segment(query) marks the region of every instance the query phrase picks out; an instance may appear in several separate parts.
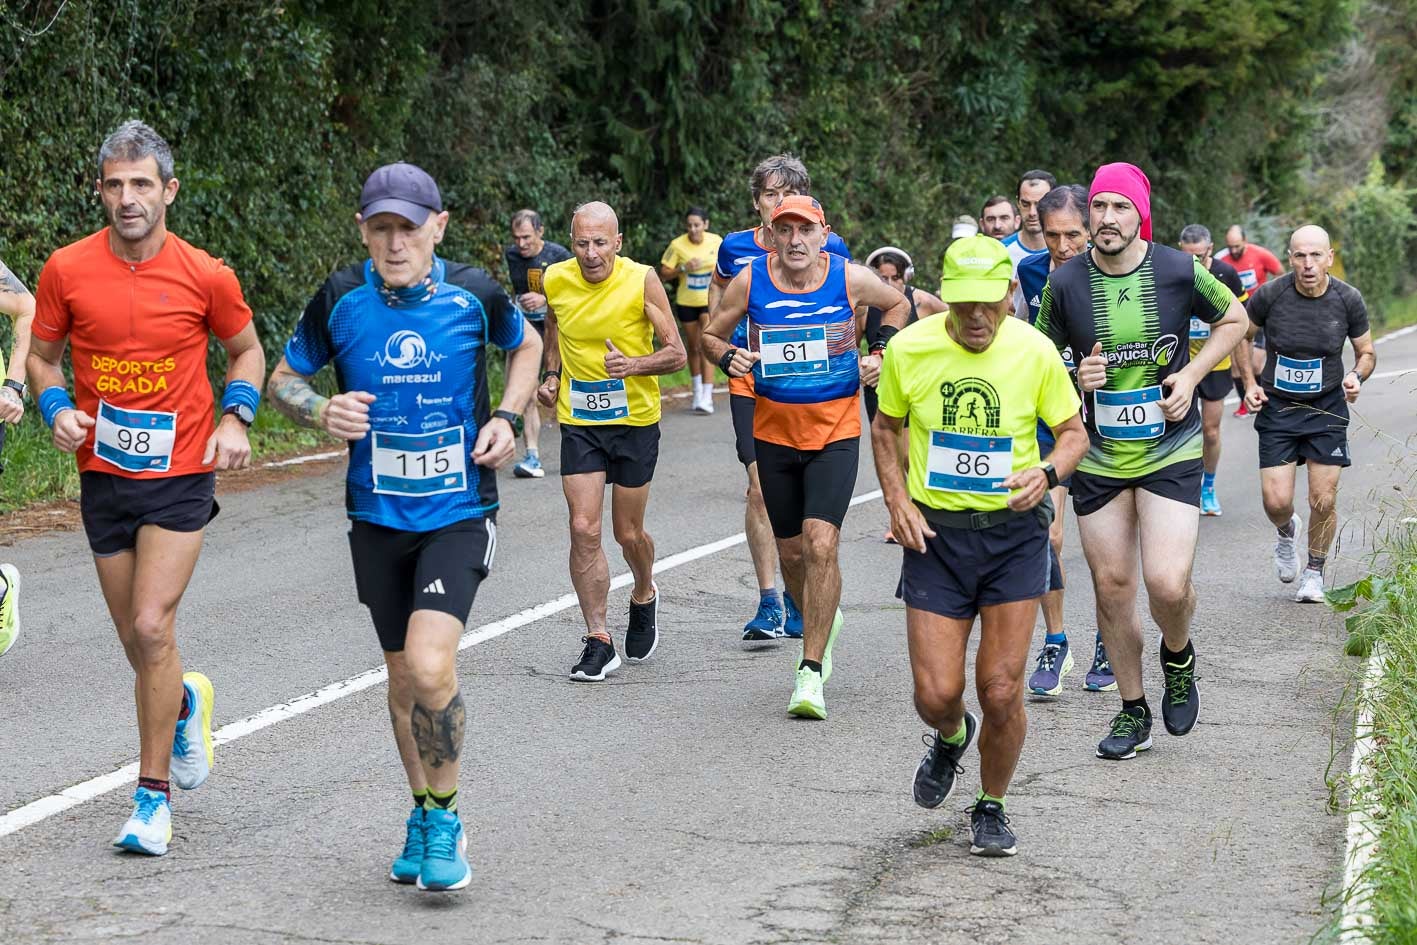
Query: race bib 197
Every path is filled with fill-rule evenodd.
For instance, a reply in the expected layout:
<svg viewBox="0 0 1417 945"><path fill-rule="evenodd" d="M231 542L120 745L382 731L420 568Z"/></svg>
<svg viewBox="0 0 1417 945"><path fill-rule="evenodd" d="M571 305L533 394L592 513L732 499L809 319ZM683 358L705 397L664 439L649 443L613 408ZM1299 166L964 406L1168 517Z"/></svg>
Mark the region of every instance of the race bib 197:
<svg viewBox="0 0 1417 945"><path fill-rule="evenodd" d="M1095 414L1097 431L1106 439L1119 440L1146 440L1159 438L1164 431L1165 419L1161 409L1162 389L1159 385L1127 391L1108 391L1099 389L1095 393Z"/></svg>
<svg viewBox="0 0 1417 945"><path fill-rule="evenodd" d="M824 326L807 326L800 328L761 329L759 336L759 350L763 376L770 377L789 375L826 373L830 364Z"/></svg>
<svg viewBox="0 0 1417 945"><path fill-rule="evenodd" d="M927 462L926 487L937 491L997 494L1009 492L1003 483L1012 473L1012 437L988 437L941 431L931 431Z"/></svg>
<svg viewBox="0 0 1417 945"><path fill-rule="evenodd" d="M126 410L100 400L95 428L95 456L121 469L132 472L167 471L170 467L171 455L174 448L176 413L168 412Z"/></svg>
<svg viewBox="0 0 1417 945"><path fill-rule="evenodd" d="M1306 360L1291 359L1278 354L1274 377L1276 389L1290 393L1315 393L1321 391L1323 378L1323 365L1322 358Z"/></svg>
<svg viewBox="0 0 1417 945"><path fill-rule="evenodd" d="M380 494L417 497L464 491L466 487L466 452L462 426L458 426L420 434L409 434L374 431L372 435L372 467L374 492Z"/></svg>
<svg viewBox="0 0 1417 945"><path fill-rule="evenodd" d="M596 381L586 381L570 379L568 394L572 417L585 422L598 423L607 423L626 420L630 415L627 390L623 379L611 379Z"/></svg>

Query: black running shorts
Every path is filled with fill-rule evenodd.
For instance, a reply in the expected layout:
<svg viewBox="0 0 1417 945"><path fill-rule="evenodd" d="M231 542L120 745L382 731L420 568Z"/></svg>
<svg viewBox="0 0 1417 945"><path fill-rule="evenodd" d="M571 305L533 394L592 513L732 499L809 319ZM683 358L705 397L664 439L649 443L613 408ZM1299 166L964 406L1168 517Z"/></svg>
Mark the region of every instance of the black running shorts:
<svg viewBox="0 0 1417 945"><path fill-rule="evenodd" d="M701 317L707 313L707 306L688 306L676 304L674 307L678 320L682 323L697 323Z"/></svg>
<svg viewBox="0 0 1417 945"><path fill-rule="evenodd" d="M1207 401L1223 401L1234 391L1234 384L1228 369L1217 371L1211 371L1202 380L1196 389L1201 399Z"/></svg>
<svg viewBox="0 0 1417 945"><path fill-rule="evenodd" d="M1204 471L1202 459L1190 459L1176 462L1146 475L1130 479L1118 479L1092 474L1077 469L1071 477L1071 491L1075 513L1080 516L1088 515L1102 508L1118 494L1127 489L1141 489L1162 497L1198 507Z"/></svg>
<svg viewBox="0 0 1417 945"><path fill-rule="evenodd" d="M467 519L430 532L403 531L356 520L352 522L349 536L358 600L369 609L382 650L401 653L405 646L409 619L415 610L430 610L445 613L465 624L480 584L489 573L496 552L496 531L493 519Z"/></svg>
<svg viewBox="0 0 1417 945"><path fill-rule="evenodd" d="M755 398L736 394L730 394L730 410L735 437L737 455L739 460L745 467L756 462L756 453L754 433L754 424Z"/></svg>
<svg viewBox="0 0 1417 945"><path fill-rule="evenodd" d="M214 496L215 474L211 472L156 478L139 479L86 470L80 474L81 516L92 553L98 557L108 557L134 548L140 527L151 525L170 531L188 533L202 530L220 511Z"/></svg>
<svg viewBox="0 0 1417 945"><path fill-rule="evenodd" d="M561 424L560 472L561 476L602 472L610 484L636 488L646 485L652 480L657 463L660 435L659 425L635 426L619 424L583 425Z"/></svg>
<svg viewBox="0 0 1417 945"><path fill-rule="evenodd" d="M801 535L805 519L819 519L840 528L851 500L857 476L859 456L859 438L854 437L828 443L822 450L804 451L759 439L755 440L759 479L764 501L774 534L779 540Z"/></svg>
<svg viewBox="0 0 1417 945"><path fill-rule="evenodd" d="M1255 420L1255 429L1258 435L1260 468L1269 468L1293 463L1302 464L1306 462L1343 467L1351 465L1348 444L1349 410L1341 386L1310 401L1292 401L1271 393Z"/></svg>
<svg viewBox="0 0 1417 945"><path fill-rule="evenodd" d="M909 607L954 619L972 619L985 607L1038 598L1050 589L1050 566L1052 558L1047 525L1037 515L1021 515L985 529L974 530L931 525L936 537L927 539L924 553L904 548L901 575L895 595Z"/></svg>

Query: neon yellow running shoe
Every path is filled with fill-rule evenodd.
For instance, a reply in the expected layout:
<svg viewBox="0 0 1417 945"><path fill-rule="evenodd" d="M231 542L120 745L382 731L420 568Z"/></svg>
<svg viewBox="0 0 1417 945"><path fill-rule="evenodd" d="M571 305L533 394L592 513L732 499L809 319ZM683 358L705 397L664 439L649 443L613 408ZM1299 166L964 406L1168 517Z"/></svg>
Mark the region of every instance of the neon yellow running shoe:
<svg viewBox="0 0 1417 945"><path fill-rule="evenodd" d="M17 568L11 564L0 564L0 574L7 585L4 598L0 603L0 656L4 655L19 638L21 626L18 605L18 601L21 584L21 577Z"/></svg>
<svg viewBox="0 0 1417 945"><path fill-rule="evenodd" d="M839 608L834 618L825 648L822 660L822 680L823 686L829 680L832 673L832 651L838 635L844 624L844 618ZM804 648L800 645L797 656L797 665L800 666L804 656Z"/></svg>
<svg viewBox="0 0 1417 945"><path fill-rule="evenodd" d="M204 783L214 762L214 745L211 726L214 703L214 690L209 678L199 672L184 673L183 680L189 712L187 719L178 721L175 732L170 767L170 777L173 784L184 790L192 790Z"/></svg>
<svg viewBox="0 0 1417 945"><path fill-rule="evenodd" d="M795 717L825 720L827 716L823 690L823 676L810 668L802 667L797 670L795 688L788 707L788 714Z"/></svg>

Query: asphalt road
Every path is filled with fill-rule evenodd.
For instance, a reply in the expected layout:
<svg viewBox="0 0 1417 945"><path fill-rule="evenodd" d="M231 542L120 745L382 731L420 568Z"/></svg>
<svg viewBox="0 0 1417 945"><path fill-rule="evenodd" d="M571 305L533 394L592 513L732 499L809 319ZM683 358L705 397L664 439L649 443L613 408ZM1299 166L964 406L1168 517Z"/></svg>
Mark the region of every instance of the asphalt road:
<svg viewBox="0 0 1417 945"><path fill-rule="evenodd" d="M470 623L506 631L464 650L459 665L469 713L461 800L475 879L462 894L426 895L386 880L409 802L389 731L382 684L365 687L222 745L208 785L175 799L173 852L158 860L115 853L107 844L130 809L130 780L116 776L114 789L0 836L0 942L426 943L734 943L1303 943L1322 923L1343 865L1344 819L1330 811L1325 774L1346 730L1334 707L1356 666L1341 655L1342 624L1323 607L1293 604L1271 571L1272 533L1259 508L1254 430L1226 412L1220 492L1226 515L1203 522L1197 569L1201 724L1183 741L1157 730L1155 749L1128 763L1101 762L1092 753L1117 705L1116 696L1081 691L1094 622L1086 573L1071 524L1065 561L1074 577L1066 615L1081 657L1061 699L1030 704L1030 732L1008 806L1022 852L1006 862L969 857L966 807L978 785L976 754L967 754L959 792L937 812L915 808L909 791L923 729L912 709L902 607L893 597L900 551L879 541L886 516L878 498L854 507L844 529L845 626L823 724L787 718L795 645L745 652L738 634L756 596L746 547L738 542L662 573L661 647L649 664L627 667L602 686L569 683L582 629L574 607L522 613L570 593L564 506L557 481L504 480L497 563ZM267 489L226 495L179 618L184 661L214 679L219 727L379 666L375 635L353 595L339 463L311 475ZM31 538L6 552L24 573L24 638L0 663L0 812L15 809L128 765L136 755L130 673L111 629L81 534ZM648 523L662 559L730 536L741 530L742 490L725 402L711 419L669 411ZM1331 582L1355 573L1365 551L1361 521L1406 481L1391 461L1413 431L1413 377L1373 379L1363 393L1340 501L1346 522ZM1417 335L1380 346L1380 372L1417 366ZM1152 627L1146 661L1149 691L1160 692ZM856 492L875 489L866 448ZM610 611L623 621L628 591L614 591Z"/></svg>

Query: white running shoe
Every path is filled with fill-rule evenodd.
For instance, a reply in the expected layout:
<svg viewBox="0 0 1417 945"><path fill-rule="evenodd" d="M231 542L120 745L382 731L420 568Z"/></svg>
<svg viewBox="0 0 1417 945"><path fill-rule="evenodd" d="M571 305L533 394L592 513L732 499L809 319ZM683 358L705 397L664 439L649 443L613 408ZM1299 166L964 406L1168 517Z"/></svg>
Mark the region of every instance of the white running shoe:
<svg viewBox="0 0 1417 945"><path fill-rule="evenodd" d="M1323 576L1321 572L1307 567L1303 572L1294 598L1296 602L1307 603L1321 603L1325 601L1323 585Z"/></svg>
<svg viewBox="0 0 1417 945"><path fill-rule="evenodd" d="M163 793L140 787L134 793L135 809L113 841L114 846L132 852L155 856L165 855L172 836L170 804Z"/></svg>
<svg viewBox="0 0 1417 945"><path fill-rule="evenodd" d="M212 733L212 713L214 702L213 685L203 673L189 672L182 677L189 708L188 719L178 721L174 736L170 765L171 784L184 790L192 790L204 783L214 762L214 745Z"/></svg>
<svg viewBox="0 0 1417 945"><path fill-rule="evenodd" d="M1298 574L1297 541L1302 531L1302 520L1297 513L1292 515L1290 523L1294 533L1292 537L1277 536L1274 554L1274 562L1277 575L1281 583L1292 583Z"/></svg>

